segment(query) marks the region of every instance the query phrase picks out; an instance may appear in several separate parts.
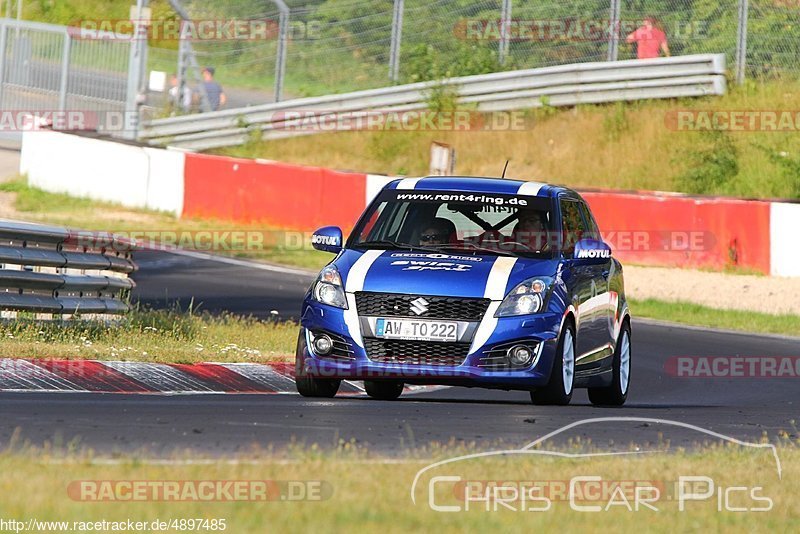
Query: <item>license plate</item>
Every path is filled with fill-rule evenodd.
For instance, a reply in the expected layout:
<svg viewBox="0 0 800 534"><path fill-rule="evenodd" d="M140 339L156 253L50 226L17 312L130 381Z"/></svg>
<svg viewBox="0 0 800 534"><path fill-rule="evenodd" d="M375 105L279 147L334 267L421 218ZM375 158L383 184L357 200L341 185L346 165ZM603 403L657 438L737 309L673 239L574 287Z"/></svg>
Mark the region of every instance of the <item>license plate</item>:
<svg viewBox="0 0 800 534"><path fill-rule="evenodd" d="M427 341L444 341L453 342L458 340L457 326L456 322L422 320L404 319L391 319L379 318L376 322L376 336L382 338Z"/></svg>

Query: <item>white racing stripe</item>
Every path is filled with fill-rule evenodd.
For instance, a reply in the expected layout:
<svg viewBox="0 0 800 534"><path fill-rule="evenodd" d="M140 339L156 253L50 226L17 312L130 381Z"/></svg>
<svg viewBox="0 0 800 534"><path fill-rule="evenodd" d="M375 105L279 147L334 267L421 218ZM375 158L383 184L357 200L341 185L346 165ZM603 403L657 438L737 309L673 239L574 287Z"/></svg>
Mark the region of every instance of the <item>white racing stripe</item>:
<svg viewBox="0 0 800 534"><path fill-rule="evenodd" d="M502 300L505 296L505 289L509 279L512 270L518 258L513 257L504 257L500 256L494 263L489 273L484 293L484 298L488 298L492 300Z"/></svg>
<svg viewBox="0 0 800 534"><path fill-rule="evenodd" d="M354 293L363 290L365 278L371 266L384 251L382 250L367 250L353 265L348 273L345 288L348 307L343 313L345 322L351 337L357 345L363 348L363 344Z"/></svg>
<svg viewBox="0 0 800 534"><path fill-rule="evenodd" d="M469 353L471 355L487 342L493 333L497 324L497 320L494 316L502 301L505 296L505 289L509 279L512 270L518 258L508 257L499 257L492 266L487 281L484 293L484 298L488 298L492 300L483 318L476 331Z"/></svg>
<svg viewBox="0 0 800 534"><path fill-rule="evenodd" d="M526 182L520 186L517 193L520 195L537 196L542 187L543 187L547 184L536 182Z"/></svg>
<svg viewBox="0 0 800 534"><path fill-rule="evenodd" d="M396 187L397 190L411 190L415 189L416 185L422 178L407 178L401 180Z"/></svg>

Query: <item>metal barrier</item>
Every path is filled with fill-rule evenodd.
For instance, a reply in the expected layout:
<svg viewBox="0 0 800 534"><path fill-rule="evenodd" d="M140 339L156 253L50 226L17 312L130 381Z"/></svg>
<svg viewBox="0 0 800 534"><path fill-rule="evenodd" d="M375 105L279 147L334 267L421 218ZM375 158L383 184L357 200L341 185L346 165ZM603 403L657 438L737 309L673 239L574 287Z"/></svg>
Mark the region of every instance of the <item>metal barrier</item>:
<svg viewBox="0 0 800 534"><path fill-rule="evenodd" d="M139 136L152 144L173 146L193 150L200 150L237 145L251 139L254 131L264 139L282 138L322 131L301 128L304 119L293 112L315 112L315 120L351 121L353 115L339 115L377 110L381 112L398 112L425 109L433 91L444 88L458 94L458 103L482 112L518 110L546 105L557 106L657 98L670 98L725 94L725 54L704 54L645 60L585 63L455 78L437 82L425 82L343 94L291 100L278 103L192 115L154 120L144 126Z"/></svg>
<svg viewBox="0 0 800 534"><path fill-rule="evenodd" d="M53 315L91 317L121 314L129 310L127 298L129 292L136 284L127 276L137 269L131 258L132 243L120 240L111 235L93 232L77 232L64 228L10 221L0 221L0 318L15 318L21 311L33 314L36 319L51 319Z"/></svg>

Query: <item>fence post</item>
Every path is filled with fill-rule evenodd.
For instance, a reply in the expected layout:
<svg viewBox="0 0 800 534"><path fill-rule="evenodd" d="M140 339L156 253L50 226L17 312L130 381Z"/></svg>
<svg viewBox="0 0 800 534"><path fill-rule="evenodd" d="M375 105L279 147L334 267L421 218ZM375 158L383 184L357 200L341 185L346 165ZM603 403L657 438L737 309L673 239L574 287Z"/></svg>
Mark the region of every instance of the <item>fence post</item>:
<svg viewBox="0 0 800 534"><path fill-rule="evenodd" d="M68 79L70 67L71 43L71 37L68 31L64 31L64 41L62 55L61 75L59 93L59 102L58 107L59 111L66 111L67 103Z"/></svg>
<svg viewBox="0 0 800 534"><path fill-rule="evenodd" d="M747 29L749 8L749 4L748 0L739 0L738 7L738 26L736 48L736 81L738 85L742 85L745 81L746 71L747 34Z"/></svg>
<svg viewBox="0 0 800 534"><path fill-rule="evenodd" d="M7 43L8 25L5 20L0 20L0 109L6 108L3 96L5 80L6 54L7 50Z"/></svg>
<svg viewBox="0 0 800 534"><path fill-rule="evenodd" d="M399 81L400 49L402 38L402 32L404 9L404 0L394 0L390 50L389 69L389 77L391 81L395 82Z"/></svg>
<svg viewBox="0 0 800 534"><path fill-rule="evenodd" d="M127 85L124 127L123 138L134 139L138 138L139 122L139 109L141 102L140 92L142 87L144 64L146 60L147 30L146 24L142 20L142 11L147 5L148 0L137 0L136 13L136 18L133 22L134 28L133 37L131 41L128 69L128 81Z"/></svg>
<svg viewBox="0 0 800 534"><path fill-rule="evenodd" d="M512 0L503 0L501 9L500 30L499 61L501 65L505 65L509 50L509 39L510 25L512 13Z"/></svg>
<svg viewBox="0 0 800 534"><path fill-rule="evenodd" d="M619 54L619 48L621 5L620 0L610 0L610 18L608 40L607 61L617 61Z"/></svg>
<svg viewBox="0 0 800 534"><path fill-rule="evenodd" d="M279 37L277 50L274 95L274 102L281 102L284 82L286 63L288 32L290 13L289 9L283 0L273 0L280 10L279 21Z"/></svg>

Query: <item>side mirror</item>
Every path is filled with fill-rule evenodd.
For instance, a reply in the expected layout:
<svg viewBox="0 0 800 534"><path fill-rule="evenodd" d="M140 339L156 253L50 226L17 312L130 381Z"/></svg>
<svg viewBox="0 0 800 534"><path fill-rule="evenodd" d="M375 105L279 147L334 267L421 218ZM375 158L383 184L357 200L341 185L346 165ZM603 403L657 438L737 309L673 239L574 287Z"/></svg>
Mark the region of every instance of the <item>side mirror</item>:
<svg viewBox="0 0 800 534"><path fill-rule="evenodd" d="M586 238L588 239L582 239L576 243L573 255L573 259L580 260L589 264L601 264L611 259L612 255L610 246L604 242L599 240Z"/></svg>
<svg viewBox="0 0 800 534"><path fill-rule="evenodd" d="M342 230L336 226L328 226L316 230L312 235L311 242L314 249L333 253L339 253L343 247L343 237Z"/></svg>

